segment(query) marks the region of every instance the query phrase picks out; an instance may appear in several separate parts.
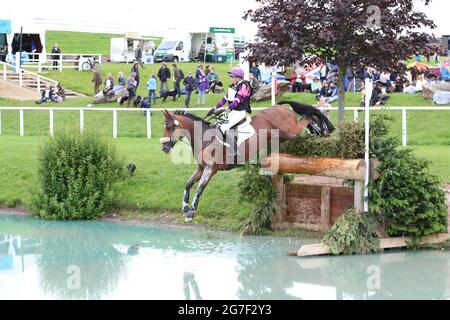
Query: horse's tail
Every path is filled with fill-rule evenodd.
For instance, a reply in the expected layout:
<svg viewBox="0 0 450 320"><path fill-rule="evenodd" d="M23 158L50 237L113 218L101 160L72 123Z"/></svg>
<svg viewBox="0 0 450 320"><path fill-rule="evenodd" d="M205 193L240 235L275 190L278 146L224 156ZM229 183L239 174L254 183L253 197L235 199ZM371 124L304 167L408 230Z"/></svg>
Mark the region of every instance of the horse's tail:
<svg viewBox="0 0 450 320"><path fill-rule="evenodd" d="M295 112L299 115L307 118L308 119L312 120L313 124L307 127L311 133L316 133L322 136L327 136L334 132L335 128L328 118L318 109L312 106L303 104L297 102L291 101L283 101L276 103L279 105L286 104L290 105Z"/></svg>

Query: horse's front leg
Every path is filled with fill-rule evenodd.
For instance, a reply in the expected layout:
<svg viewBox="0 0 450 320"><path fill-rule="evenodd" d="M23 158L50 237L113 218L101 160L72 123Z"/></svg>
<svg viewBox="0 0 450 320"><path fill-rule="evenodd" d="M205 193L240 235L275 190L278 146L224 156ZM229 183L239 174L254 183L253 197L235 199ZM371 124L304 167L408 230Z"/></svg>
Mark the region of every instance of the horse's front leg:
<svg viewBox="0 0 450 320"><path fill-rule="evenodd" d="M201 179L204 169L200 166L198 166L197 169L192 176L188 181L186 184L183 197L182 210L184 214L185 214L193 209L189 206L190 194L190 190L193 186L196 183Z"/></svg>
<svg viewBox="0 0 450 320"><path fill-rule="evenodd" d="M216 169L211 166L206 166L208 167L205 167L202 175L196 192L192 203L192 209L189 211L185 213L185 215L186 219L190 221L194 218L196 210L197 210L200 197L207 186L212 177L217 171L217 169Z"/></svg>

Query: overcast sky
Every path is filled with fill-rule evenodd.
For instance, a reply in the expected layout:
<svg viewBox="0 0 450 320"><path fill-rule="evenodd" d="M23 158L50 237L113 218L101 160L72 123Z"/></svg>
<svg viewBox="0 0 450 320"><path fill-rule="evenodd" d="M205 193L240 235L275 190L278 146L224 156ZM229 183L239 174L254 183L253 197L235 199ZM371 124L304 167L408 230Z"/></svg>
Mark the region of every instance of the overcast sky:
<svg viewBox="0 0 450 320"><path fill-rule="evenodd" d="M170 0L166 1L144 0L124 1L120 2L99 0L79 0L75 1L59 0L40 0L31 2L28 1L17 10L15 5L6 6L2 5L0 12L0 19L13 19L19 15L26 18L58 19L63 22L74 24L80 21L92 23L99 21L133 26L142 25L165 28L170 27L179 28L183 26L193 29L203 29L208 26L227 27L236 27L248 34L254 32L255 27L241 19L245 10L256 6L256 2L252 0ZM416 0L420 9L424 11L434 20L438 27L435 33L438 37L443 34L450 34L450 0L433 0L431 5L427 7L421 5L422 1Z"/></svg>

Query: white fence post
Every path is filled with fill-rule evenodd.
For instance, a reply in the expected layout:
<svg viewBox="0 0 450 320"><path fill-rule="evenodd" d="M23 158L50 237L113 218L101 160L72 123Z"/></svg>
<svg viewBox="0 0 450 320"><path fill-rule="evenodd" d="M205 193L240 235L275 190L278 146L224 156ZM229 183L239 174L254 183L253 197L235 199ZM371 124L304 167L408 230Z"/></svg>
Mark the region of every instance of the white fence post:
<svg viewBox="0 0 450 320"><path fill-rule="evenodd" d="M151 114L150 110L147 110L146 114L147 118L147 139L151 139L152 135L151 128Z"/></svg>
<svg viewBox="0 0 450 320"><path fill-rule="evenodd" d="M60 54L59 57L59 70L61 73L63 68L62 61L63 61L62 58L62 54Z"/></svg>
<svg viewBox="0 0 450 320"><path fill-rule="evenodd" d="M20 121L20 136L24 137L24 115L23 110L21 107L19 111Z"/></svg>
<svg viewBox="0 0 450 320"><path fill-rule="evenodd" d="M82 133L84 129L84 110L82 109L80 109L80 133Z"/></svg>
<svg viewBox="0 0 450 320"><path fill-rule="evenodd" d="M23 83L23 76L22 69L18 68L17 70L19 71L19 86L22 87Z"/></svg>
<svg viewBox="0 0 450 320"><path fill-rule="evenodd" d="M54 113L53 109L50 109L50 136L53 137L54 135Z"/></svg>
<svg viewBox="0 0 450 320"><path fill-rule="evenodd" d="M3 64L3 80L7 81L6 80L7 77L6 76L6 64Z"/></svg>
<svg viewBox="0 0 450 320"><path fill-rule="evenodd" d="M113 138L117 138L117 110L113 110Z"/></svg>
<svg viewBox="0 0 450 320"><path fill-rule="evenodd" d="M41 52L38 56L38 72L41 73L42 71L42 64L41 60L42 54Z"/></svg>
<svg viewBox="0 0 450 320"><path fill-rule="evenodd" d="M41 88L41 80L40 79L42 78L38 77L37 78L37 92L40 92Z"/></svg>
<svg viewBox="0 0 450 320"><path fill-rule="evenodd" d="M406 109L402 109L402 136L403 146L406 147L407 145L407 113Z"/></svg>

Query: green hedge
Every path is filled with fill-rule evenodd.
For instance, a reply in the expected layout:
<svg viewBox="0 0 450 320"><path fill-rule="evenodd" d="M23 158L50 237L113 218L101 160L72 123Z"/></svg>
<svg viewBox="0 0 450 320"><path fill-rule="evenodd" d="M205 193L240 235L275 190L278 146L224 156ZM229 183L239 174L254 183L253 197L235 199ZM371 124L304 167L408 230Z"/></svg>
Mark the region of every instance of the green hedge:
<svg viewBox="0 0 450 320"><path fill-rule="evenodd" d="M115 184L125 176L125 165L116 152L114 145L97 133L89 132L82 134L77 131L65 130L56 134L54 138L50 138L41 148L39 156L38 177L40 188L33 196L32 211L34 216L46 219L61 219L68 220L91 219L99 218L112 207L116 198Z"/></svg>

